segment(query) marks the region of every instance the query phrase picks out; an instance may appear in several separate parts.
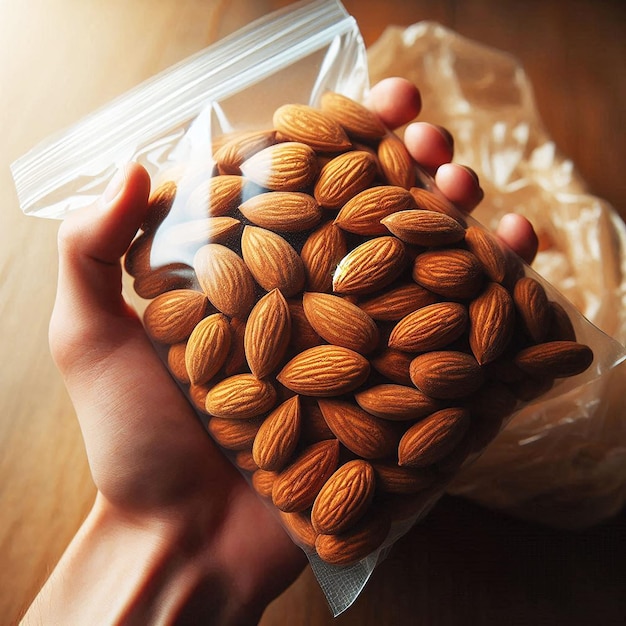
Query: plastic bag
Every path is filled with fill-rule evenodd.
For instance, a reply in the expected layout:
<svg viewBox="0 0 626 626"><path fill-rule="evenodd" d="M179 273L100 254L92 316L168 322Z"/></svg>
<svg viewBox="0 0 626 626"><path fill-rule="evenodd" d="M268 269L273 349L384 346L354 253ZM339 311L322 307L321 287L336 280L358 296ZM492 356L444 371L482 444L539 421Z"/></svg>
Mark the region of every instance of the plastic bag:
<svg viewBox="0 0 626 626"><path fill-rule="evenodd" d="M576 313L558 293L470 218L465 218L439 195L430 178L411 163L401 142L357 104L369 89L365 50L355 21L334 0L295 5L261 20L151 80L19 160L12 169L24 213L62 218L67 212L93 201L117 166L131 159L142 163L152 176L151 214L125 256L125 294L142 317L150 338L215 440L274 509L293 538L305 551L335 616L352 604L386 550L431 508L460 467L483 449L513 411L549 388L558 398L611 370L623 356L620 347Z"/></svg>
<svg viewBox="0 0 626 626"><path fill-rule="evenodd" d="M476 169L487 198L474 213L483 224L494 227L505 212L520 212L530 219L540 236L540 250L532 266L573 303L591 322L622 344L626 344L626 225L609 203L588 193L572 162L560 154L541 123L534 101L532 87L519 61L510 55L470 40L434 22L421 22L407 28L389 27L368 51L370 77L374 82L388 76L403 76L420 86L424 101L423 118L448 128L454 136L456 159ZM626 503L626 400L622 391L626 378L624 365L562 399L542 398L520 411L477 461L462 471L449 491L517 516L563 528L580 529L604 520L619 512Z"/></svg>

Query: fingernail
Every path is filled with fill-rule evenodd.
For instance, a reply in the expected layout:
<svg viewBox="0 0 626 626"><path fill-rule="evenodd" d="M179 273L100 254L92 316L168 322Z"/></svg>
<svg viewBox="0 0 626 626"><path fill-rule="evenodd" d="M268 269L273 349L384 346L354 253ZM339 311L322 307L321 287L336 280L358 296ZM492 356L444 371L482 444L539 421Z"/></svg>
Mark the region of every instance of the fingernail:
<svg viewBox="0 0 626 626"><path fill-rule="evenodd" d="M119 195L124 187L125 179L125 172L123 168L119 168L109 182L102 195L102 203L105 207L111 204Z"/></svg>

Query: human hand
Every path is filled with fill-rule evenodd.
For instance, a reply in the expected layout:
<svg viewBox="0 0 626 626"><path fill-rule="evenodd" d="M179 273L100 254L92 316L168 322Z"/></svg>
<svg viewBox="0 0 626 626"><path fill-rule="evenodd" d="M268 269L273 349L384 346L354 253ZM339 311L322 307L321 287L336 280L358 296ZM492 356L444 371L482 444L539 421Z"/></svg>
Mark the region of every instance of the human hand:
<svg viewBox="0 0 626 626"><path fill-rule="evenodd" d="M66 623L106 623L125 619L145 623L166 616L177 623L256 623L265 606L293 581L306 563L303 552L292 543L272 513L207 436L188 401L168 373L146 336L140 321L122 298L120 260L146 216L150 182L144 169L133 163L122 169L98 204L67 218L59 230L59 277L57 297L50 325L50 347L76 409L97 494L94 508L30 611ZM413 157L433 174L442 192L465 211L471 211L483 196L472 170L451 163L453 148L448 134L430 125L419 123L407 126L405 141ZM372 88L370 105L391 129L415 119L421 106L418 90L404 80L389 79ZM524 219L512 218L498 231L509 245L530 261L537 247L532 228Z"/></svg>

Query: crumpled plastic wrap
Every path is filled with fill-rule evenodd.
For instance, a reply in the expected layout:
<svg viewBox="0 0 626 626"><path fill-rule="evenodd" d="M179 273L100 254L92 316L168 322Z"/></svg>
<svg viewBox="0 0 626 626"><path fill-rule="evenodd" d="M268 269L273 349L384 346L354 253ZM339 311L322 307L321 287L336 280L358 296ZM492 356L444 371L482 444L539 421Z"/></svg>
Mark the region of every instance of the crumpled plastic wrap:
<svg viewBox="0 0 626 626"><path fill-rule="evenodd" d="M437 23L423 21L407 28L389 27L368 51L371 82L393 75L405 76L421 88L424 106L421 118L448 128L455 138L455 160L476 169L486 194L474 217L492 229L506 212L520 212L532 221L540 237L540 250L533 267L568 298L592 323L624 345L626 341L626 226L610 204L589 194L570 160L561 155L541 124L534 102L532 87L519 62L511 56L462 37ZM556 401L546 396L522 409L479 458L464 470L448 491L516 516L562 528L579 529L601 522L622 510L626 499L626 366L624 362L606 375Z"/></svg>

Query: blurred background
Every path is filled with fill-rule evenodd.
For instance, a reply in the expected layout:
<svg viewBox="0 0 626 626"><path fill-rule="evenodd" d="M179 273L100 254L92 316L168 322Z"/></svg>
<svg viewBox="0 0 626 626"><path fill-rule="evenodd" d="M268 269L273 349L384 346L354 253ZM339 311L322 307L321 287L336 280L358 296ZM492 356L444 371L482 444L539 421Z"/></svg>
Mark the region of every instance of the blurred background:
<svg viewBox="0 0 626 626"><path fill-rule="evenodd" d="M19 209L8 165L35 144L152 75L287 2L279 0L88 0L24 0L20 3L0 0L0 344L3 356L0 373L0 623L14 624L51 570L90 507L94 492L72 407L47 350L47 325L55 295L57 222L23 217ZM379 568L352 609L334 621L312 574L307 569L297 582L269 608L261 624L449 625L536 624L623 624L626 611L626 523L623 515L582 533L563 532L511 518L456 498L446 497L424 523L403 538ZM572 161L590 192L606 200L626 219L626 37L626 3L616 0L531 0L524 2L493 0L344 0L344 6L356 18L367 46L374 44L389 24L405 27L423 20L434 20L466 37L516 56L531 80L539 113L558 150Z"/></svg>

